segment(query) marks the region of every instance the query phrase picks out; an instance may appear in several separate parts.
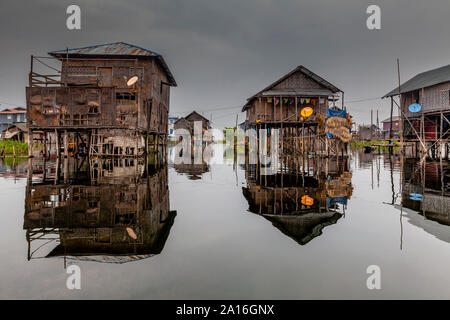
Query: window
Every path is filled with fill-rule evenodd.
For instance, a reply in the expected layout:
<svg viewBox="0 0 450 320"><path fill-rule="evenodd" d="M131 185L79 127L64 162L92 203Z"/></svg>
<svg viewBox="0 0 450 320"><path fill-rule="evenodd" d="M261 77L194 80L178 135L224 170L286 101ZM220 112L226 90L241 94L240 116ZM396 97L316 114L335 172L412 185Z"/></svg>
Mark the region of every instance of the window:
<svg viewBox="0 0 450 320"><path fill-rule="evenodd" d="M89 113L93 114L95 113L99 113L98 107L96 106L90 106L89 109Z"/></svg>
<svg viewBox="0 0 450 320"><path fill-rule="evenodd" d="M10 120L12 119L12 115L8 114L10 115L7 115L7 119Z"/></svg>
<svg viewBox="0 0 450 320"><path fill-rule="evenodd" d="M170 129L169 134L171 134L172 135L174 130L172 129Z"/></svg>
<svg viewBox="0 0 450 320"><path fill-rule="evenodd" d="M119 100L124 100L135 101L136 99L136 95L135 93L123 92L117 92L116 95L116 99Z"/></svg>

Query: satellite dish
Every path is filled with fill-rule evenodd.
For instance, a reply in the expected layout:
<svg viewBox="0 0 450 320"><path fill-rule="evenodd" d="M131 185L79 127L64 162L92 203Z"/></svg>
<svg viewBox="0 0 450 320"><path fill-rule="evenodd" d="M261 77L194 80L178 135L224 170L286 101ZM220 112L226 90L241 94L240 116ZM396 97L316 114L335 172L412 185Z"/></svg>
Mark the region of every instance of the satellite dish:
<svg viewBox="0 0 450 320"><path fill-rule="evenodd" d="M127 86L129 86L129 87L134 85L138 80L138 77L136 76L134 76L130 78L127 82Z"/></svg>
<svg viewBox="0 0 450 320"><path fill-rule="evenodd" d="M420 112L422 108L422 106L421 105L417 103L412 103L414 104L409 105L408 110L409 108L409 111L413 113Z"/></svg>
<svg viewBox="0 0 450 320"><path fill-rule="evenodd" d="M310 107L306 107L301 110L301 115L303 118L307 118L313 114L313 109Z"/></svg>
<svg viewBox="0 0 450 320"><path fill-rule="evenodd" d="M304 205L308 206L312 206L314 203L314 199L311 197L307 195L305 195L301 197L301 203Z"/></svg>
<svg viewBox="0 0 450 320"><path fill-rule="evenodd" d="M422 201L423 197L423 195L422 194L414 193L410 193L410 199L416 201Z"/></svg>
<svg viewBox="0 0 450 320"><path fill-rule="evenodd" d="M132 228L127 227L126 230L129 236L134 240L138 239L137 238L137 236Z"/></svg>

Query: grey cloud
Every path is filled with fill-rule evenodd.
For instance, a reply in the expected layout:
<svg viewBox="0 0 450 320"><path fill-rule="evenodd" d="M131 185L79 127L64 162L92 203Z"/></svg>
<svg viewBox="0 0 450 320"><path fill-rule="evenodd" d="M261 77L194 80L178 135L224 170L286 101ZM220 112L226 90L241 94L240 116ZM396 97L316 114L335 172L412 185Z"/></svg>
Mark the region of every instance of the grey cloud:
<svg viewBox="0 0 450 320"><path fill-rule="evenodd" d="M231 125L246 98L298 65L303 64L345 91L347 101L379 97L396 86L395 58L400 58L404 81L419 72L449 63L450 3L446 0L421 1L417 0L376 1L346 0L310 0L306 1L282 0L230 0L226 1L206 0L107 1L39 1L31 2L5 0L0 5L0 38L2 43L0 65L0 101L23 104L30 54L44 55L51 50L124 40L164 54L180 86L172 90L171 111L180 115L194 109L204 112L207 117L212 113L217 126ZM389 108L385 101L375 100L347 104L358 122L370 122L370 109L379 109L381 119L388 116ZM65 8L72 3L80 4L82 11L82 31L68 31L65 27ZM369 4L379 4L382 14L382 30L370 31L365 27L366 9Z"/></svg>

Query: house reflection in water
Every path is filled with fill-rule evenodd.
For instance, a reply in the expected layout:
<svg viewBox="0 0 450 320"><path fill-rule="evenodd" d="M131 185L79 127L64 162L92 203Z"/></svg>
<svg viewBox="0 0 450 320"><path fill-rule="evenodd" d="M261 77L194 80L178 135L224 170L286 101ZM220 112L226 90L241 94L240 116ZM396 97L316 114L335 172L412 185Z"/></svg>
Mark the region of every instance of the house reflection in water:
<svg viewBox="0 0 450 320"><path fill-rule="evenodd" d="M448 160L440 162L436 161L425 161L419 162L413 159L405 159L403 162L403 177L402 200L402 206L413 210L427 219L435 221L443 225L450 226L450 168Z"/></svg>
<svg viewBox="0 0 450 320"><path fill-rule="evenodd" d="M206 143L198 146L194 149L193 142L192 141L190 155L183 157L183 149L178 150L177 146L173 148L168 152L177 153L178 158L178 162L173 158L173 167L177 173L187 175L188 179L193 180L201 180L203 174L210 171L210 167L208 163L204 158L205 148L208 147ZM180 161L181 158L185 161ZM175 154L171 156L174 158Z"/></svg>
<svg viewBox="0 0 450 320"><path fill-rule="evenodd" d="M162 251L174 221L176 211L170 211L169 198L167 165L149 165L146 159L122 158L92 160L69 158L60 166L56 165L56 175L49 179L50 174L41 173L34 180L30 171L26 194L24 224L28 246L28 259L36 258L44 252L45 257L60 257L101 262L122 263L145 258L158 254ZM55 244L49 249L50 242Z"/></svg>
<svg viewBox="0 0 450 320"><path fill-rule="evenodd" d="M174 164L175 171L178 173L187 175L190 180L198 180L202 179L202 175L205 173L209 172L209 165L204 162L200 164Z"/></svg>
<svg viewBox="0 0 450 320"><path fill-rule="evenodd" d="M249 212L261 215L272 223L278 229L301 245L305 245L314 238L322 234L322 229L329 225L335 224L345 213L347 201L352 195L351 174L349 167L348 159L344 158L322 159L318 158L302 159L295 160L287 158L282 160L281 169L274 175L262 175L260 165L245 165L247 186L243 188L243 194L249 204Z"/></svg>

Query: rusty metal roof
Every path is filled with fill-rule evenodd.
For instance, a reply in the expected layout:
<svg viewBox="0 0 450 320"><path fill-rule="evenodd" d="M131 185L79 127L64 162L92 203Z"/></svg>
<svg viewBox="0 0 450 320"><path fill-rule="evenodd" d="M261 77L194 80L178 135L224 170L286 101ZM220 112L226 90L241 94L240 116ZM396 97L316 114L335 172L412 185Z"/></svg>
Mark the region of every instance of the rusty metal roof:
<svg viewBox="0 0 450 320"><path fill-rule="evenodd" d="M5 109L0 111L0 114L11 114L26 113L26 109L19 107L20 108L10 109Z"/></svg>
<svg viewBox="0 0 450 320"><path fill-rule="evenodd" d="M128 58L130 57L155 57L165 71L171 86L177 86L175 79L163 58L161 54L141 47L124 42L114 42L116 43L111 43L95 45L77 48L69 48L60 50L51 51L47 53L53 57L62 58L66 56L71 57L96 56L114 56L115 58L124 57Z"/></svg>

